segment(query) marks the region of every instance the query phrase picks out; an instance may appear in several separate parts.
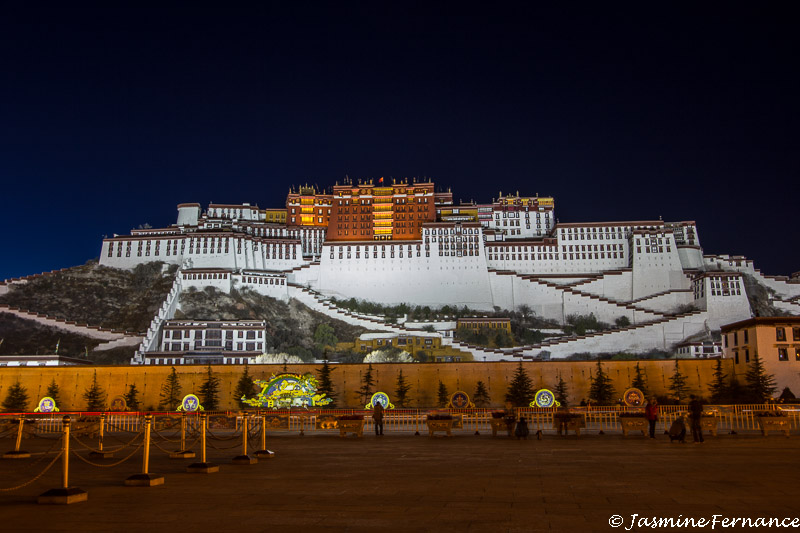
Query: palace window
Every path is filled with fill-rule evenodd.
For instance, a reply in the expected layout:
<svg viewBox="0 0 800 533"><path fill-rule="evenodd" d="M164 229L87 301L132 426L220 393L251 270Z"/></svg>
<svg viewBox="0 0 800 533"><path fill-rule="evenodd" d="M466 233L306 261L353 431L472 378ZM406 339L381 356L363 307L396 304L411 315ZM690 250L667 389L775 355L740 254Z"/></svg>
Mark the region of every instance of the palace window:
<svg viewBox="0 0 800 533"><path fill-rule="evenodd" d="M778 360L781 361L788 361L788 349L786 348L778 348Z"/></svg>
<svg viewBox="0 0 800 533"><path fill-rule="evenodd" d="M784 341L786 340L785 329L782 327L776 327L776 340L779 341Z"/></svg>

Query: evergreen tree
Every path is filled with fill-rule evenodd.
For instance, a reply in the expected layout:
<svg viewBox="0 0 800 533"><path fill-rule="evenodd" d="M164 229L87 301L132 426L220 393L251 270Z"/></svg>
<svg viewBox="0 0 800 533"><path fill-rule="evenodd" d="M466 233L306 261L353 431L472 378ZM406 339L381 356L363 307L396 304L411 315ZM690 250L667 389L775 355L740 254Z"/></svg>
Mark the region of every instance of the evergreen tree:
<svg viewBox="0 0 800 533"><path fill-rule="evenodd" d="M97 373L95 369L94 373L92 383L84 392L83 397L86 402L86 411L93 412L104 411L106 404L106 395L103 389L99 385L97 381Z"/></svg>
<svg viewBox="0 0 800 533"><path fill-rule="evenodd" d="M789 387L787 386L786 386L779 397L780 400L787 401L792 401L796 399L796 397Z"/></svg>
<svg viewBox="0 0 800 533"><path fill-rule="evenodd" d="M56 382L54 377L51 382L46 389L45 396L49 397L54 400L55 406L60 406L61 401L60 400L60 387Z"/></svg>
<svg viewBox="0 0 800 533"><path fill-rule="evenodd" d="M450 396L447 388L444 383L440 380L439 382L437 396L437 407L447 407L450 400Z"/></svg>
<svg viewBox="0 0 800 533"><path fill-rule="evenodd" d="M324 395L333 401L326 406L329 408L336 408L336 397L337 395L334 391L333 384L331 378L331 372L336 369L330 366L328 361L326 358L323 363L323 367L317 370L319 374L317 392Z"/></svg>
<svg viewBox="0 0 800 533"><path fill-rule="evenodd" d="M636 363L635 370L635 375L633 380L631 386L638 389L643 393L645 397L648 397L648 392L646 380L644 373L641 370L639 361Z"/></svg>
<svg viewBox="0 0 800 533"><path fill-rule="evenodd" d="M476 389L474 394L473 401L476 407L484 407L490 404L490 398L487 390L485 385L482 381L478 381L476 385Z"/></svg>
<svg viewBox="0 0 800 533"><path fill-rule="evenodd" d="M397 405L401 408L407 408L408 404L411 400L409 393L411 386L407 381L401 368L398 373L395 392Z"/></svg>
<svg viewBox="0 0 800 533"><path fill-rule="evenodd" d="M21 385L21 384L18 380L16 383L8 387L6 398L2 403L3 409L8 412L27 412L28 399L27 389Z"/></svg>
<svg viewBox="0 0 800 533"><path fill-rule="evenodd" d="M207 367L207 371L205 380L199 390L200 401L205 410L210 411L216 411L219 407L219 395L220 379L213 374L210 363Z"/></svg>
<svg viewBox="0 0 800 533"><path fill-rule="evenodd" d="M727 375L723 371L722 363L721 359L717 359L712 376L713 376L712 381L708 387L709 393L709 401L713 404L720 404L724 402L728 393L729 388L726 381Z"/></svg>
<svg viewBox="0 0 800 533"><path fill-rule="evenodd" d="M182 399L180 381L176 371L175 367L172 367L171 372L167 377L166 382L161 386L160 400L158 406L158 411L173 411L177 409Z"/></svg>
<svg viewBox="0 0 800 533"><path fill-rule="evenodd" d="M773 375L767 374L760 356L756 353L752 362L749 367L745 376L748 392L755 402L763 402L771 399L777 389Z"/></svg>
<svg viewBox="0 0 800 533"><path fill-rule="evenodd" d="M611 379L605 372L599 359L597 362L597 370L595 376L590 376L590 384L589 399L597 405L611 405L615 392Z"/></svg>
<svg viewBox="0 0 800 533"><path fill-rule="evenodd" d="M688 395L687 377L680 372L678 360L676 358L675 363L675 369L673 375L669 378L670 382L668 389L671 393L672 397L676 399L677 403L682 403Z"/></svg>
<svg viewBox="0 0 800 533"><path fill-rule="evenodd" d="M124 396L128 410L133 411L139 411L140 407L140 402L138 396L139 391L134 383L130 385L128 392Z"/></svg>
<svg viewBox="0 0 800 533"><path fill-rule="evenodd" d="M568 388L567 384L563 379L562 373L559 373L558 382L555 388L554 393L555 399L559 402L561 407L568 407Z"/></svg>
<svg viewBox="0 0 800 533"><path fill-rule="evenodd" d="M362 384L358 392L364 406L370 401L373 394L374 379L372 375L373 370L371 362L366 372L363 374L361 383Z"/></svg>
<svg viewBox="0 0 800 533"><path fill-rule="evenodd" d="M528 407L535 395L533 383L520 362L509 385L505 398L507 402L511 402L514 407Z"/></svg>
<svg viewBox="0 0 800 533"><path fill-rule="evenodd" d="M725 403L735 404L744 401L749 401L748 391L743 387L735 376L730 381L725 391L723 398Z"/></svg>
<svg viewBox="0 0 800 533"><path fill-rule="evenodd" d="M246 365L242 375L237 382L237 386L234 392L234 398L237 404L241 408L245 408L249 406L242 401L243 398L251 399L257 395L257 388L249 372L249 365Z"/></svg>

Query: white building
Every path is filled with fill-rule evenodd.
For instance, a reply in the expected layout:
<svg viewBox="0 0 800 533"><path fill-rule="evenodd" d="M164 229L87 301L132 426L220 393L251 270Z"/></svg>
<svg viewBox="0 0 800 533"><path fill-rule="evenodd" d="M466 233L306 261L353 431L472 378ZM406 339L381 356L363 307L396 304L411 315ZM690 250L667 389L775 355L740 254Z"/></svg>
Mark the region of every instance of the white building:
<svg viewBox="0 0 800 533"><path fill-rule="evenodd" d="M278 299L301 298L317 310L359 325L370 325L362 319L347 316L322 302L327 297L362 299L382 304L447 305L467 306L475 310L514 309L525 304L538 316L563 323L570 315L593 314L600 320L612 324L624 316L632 326L579 339L516 349L513 353L480 353L481 358L536 357L545 352L551 357L563 357L578 351L671 349L691 336L719 329L722 324L751 317L742 277L746 273L775 292L775 306L800 315L800 279L764 276L745 257L703 256L695 222L636 221L556 223L551 198L502 197L491 205L475 205L478 220L423 223L419 240L327 241L324 227L294 227L266 221L263 210L251 205L211 204L204 214L198 204L179 204L177 224L167 228L135 230L129 235L104 239L100 264L126 269L151 260L180 265L178 292L193 287L199 290L211 286L225 292L241 286ZM147 344L151 347L163 320L173 317L177 297L173 294L151 326Z"/></svg>

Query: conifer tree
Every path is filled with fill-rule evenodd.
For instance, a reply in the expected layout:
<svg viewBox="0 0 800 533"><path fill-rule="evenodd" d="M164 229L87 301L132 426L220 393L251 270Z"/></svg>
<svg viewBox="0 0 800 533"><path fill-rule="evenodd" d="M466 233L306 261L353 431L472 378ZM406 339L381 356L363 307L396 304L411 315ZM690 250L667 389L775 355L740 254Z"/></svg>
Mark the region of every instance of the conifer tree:
<svg viewBox="0 0 800 533"><path fill-rule="evenodd" d="M514 407L528 407L535 395L533 383L520 362L509 385L505 398L507 402L511 402Z"/></svg>
<svg viewBox="0 0 800 533"><path fill-rule="evenodd" d="M54 402L57 407L60 406L61 401L60 400L60 387L56 382L54 377L51 382L46 389L45 396L49 397L54 400Z"/></svg>
<svg viewBox="0 0 800 533"><path fill-rule="evenodd" d="M249 365L245 365L244 371L237 382L237 386L234 392L234 398L237 404L241 408L245 408L249 406L241 400L242 398L251 399L257 395L257 388L249 372Z"/></svg>
<svg viewBox="0 0 800 533"><path fill-rule="evenodd" d="M559 373L558 378L558 382L555 388L554 393L555 399L559 402L561 407L568 407L568 387L566 382L565 382L561 373Z"/></svg>
<svg viewBox="0 0 800 533"><path fill-rule="evenodd" d="M742 401L749 401L750 399L748 393L735 376L731 378L731 379L724 393L724 401L727 403L738 403Z"/></svg>
<svg viewBox="0 0 800 533"><path fill-rule="evenodd" d="M444 383L440 379L437 394L437 407L447 407L449 403L450 397L448 390Z"/></svg>
<svg viewBox="0 0 800 533"><path fill-rule="evenodd" d="M723 371L721 359L717 359L714 370L712 374L713 377L711 382L708 387L709 393L709 401L713 404L719 404L725 401L729 388L726 380L727 376Z"/></svg>
<svg viewBox="0 0 800 533"><path fill-rule="evenodd" d="M124 394L124 396L128 410L133 411L139 411L140 407L140 402L138 396L139 391L138 390L135 383L130 385L130 386L128 391Z"/></svg>
<svg viewBox="0 0 800 533"><path fill-rule="evenodd" d="M28 397L27 390L18 380L16 383L8 387L7 393L6 397L2 403L3 410L9 412L26 412L28 405Z"/></svg>
<svg viewBox="0 0 800 533"><path fill-rule="evenodd" d="M374 377L373 379L372 373L373 371L372 364L370 363L366 372L363 374L361 383L362 383L358 393L361 398L362 404L365 405L371 400L373 393Z"/></svg>
<svg viewBox="0 0 800 533"><path fill-rule="evenodd" d="M99 385L97 381L97 372L95 369L94 373L92 383L84 392L83 397L86 402L86 411L93 412L104 411L106 404L106 395L104 390Z"/></svg>
<svg viewBox="0 0 800 533"><path fill-rule="evenodd" d="M676 358L675 363L675 367L673 375L669 378L670 384L668 388L672 395L677 401L677 403L682 403L688 395L687 377L680 372L678 360Z"/></svg>
<svg viewBox="0 0 800 533"><path fill-rule="evenodd" d="M206 377L199 390L200 401L205 410L210 411L214 411L218 409L219 405L219 396L220 378L214 375L210 363L207 367Z"/></svg>
<svg viewBox="0 0 800 533"><path fill-rule="evenodd" d="M646 398L648 395L648 391L647 384L645 376L640 367L640 363L638 361L635 367L635 375L633 380L631 384L632 387L640 390Z"/></svg>
<svg viewBox="0 0 800 533"><path fill-rule="evenodd" d="M760 403L772 398L777 389L773 375L767 374L762 361L758 353L755 353L752 361L745 376L745 379L748 391L748 395L752 396L753 400Z"/></svg>
<svg viewBox="0 0 800 533"><path fill-rule="evenodd" d="M173 411L177 409L182 399L180 381L175 368L173 366L170 373L161 388L160 399L158 406L158 411Z"/></svg>
<svg viewBox="0 0 800 533"><path fill-rule="evenodd" d="M490 404L490 398L487 390L485 385L482 381L478 381L476 385L476 389L474 394L473 401L476 407L484 407Z"/></svg>
<svg viewBox="0 0 800 533"><path fill-rule="evenodd" d="M611 404L615 394L615 390L610 379L603 369L600 359L597 362L597 368L595 376L590 376L590 384L589 399L597 405L607 405Z"/></svg>
<svg viewBox="0 0 800 533"><path fill-rule="evenodd" d="M334 390L331 378L331 373L336 369L331 366L326 358L323 363L323 367L318 370L319 375L317 392L324 395L331 400L331 403L327 404L326 407L331 408L336 408L336 397L337 395Z"/></svg>
<svg viewBox="0 0 800 533"><path fill-rule="evenodd" d="M395 392L397 405L401 408L407 408L408 404L411 400L409 393L411 386L408 382L403 374L402 368L398 373Z"/></svg>

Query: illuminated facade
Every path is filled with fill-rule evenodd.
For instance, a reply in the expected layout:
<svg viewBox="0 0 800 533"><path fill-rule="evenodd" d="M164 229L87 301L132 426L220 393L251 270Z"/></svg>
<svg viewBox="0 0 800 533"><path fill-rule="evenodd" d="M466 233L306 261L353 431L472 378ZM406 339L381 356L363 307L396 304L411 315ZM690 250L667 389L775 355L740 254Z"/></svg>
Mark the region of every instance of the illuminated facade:
<svg viewBox="0 0 800 533"><path fill-rule="evenodd" d="M333 190L331 212L326 241L362 241L385 240L403 241L420 239L423 224L435 221L434 183L402 180L391 180L391 184L382 182L385 178L381 178L376 185L373 180L356 181L334 186Z"/></svg>
<svg viewBox="0 0 800 533"><path fill-rule="evenodd" d="M289 226L312 227L328 228L329 220L331 213L331 195L317 190L316 187L306 185L298 188L297 190L291 190L287 196L286 207L286 218L285 222Z"/></svg>

